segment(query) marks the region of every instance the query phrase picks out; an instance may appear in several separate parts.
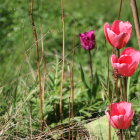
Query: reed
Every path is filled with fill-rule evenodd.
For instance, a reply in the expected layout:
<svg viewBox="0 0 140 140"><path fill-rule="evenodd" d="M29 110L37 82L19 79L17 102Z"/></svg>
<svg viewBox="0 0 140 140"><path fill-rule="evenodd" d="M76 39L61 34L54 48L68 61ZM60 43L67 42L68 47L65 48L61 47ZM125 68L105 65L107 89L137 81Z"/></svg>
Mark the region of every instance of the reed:
<svg viewBox="0 0 140 140"><path fill-rule="evenodd" d="M44 129L44 121L43 108L43 104L42 91L41 76L40 67L39 52L38 38L35 24L34 20L33 13L34 0L31 0L30 13L31 21L33 32L35 39L36 44L35 42L36 46L36 60L37 66L38 80L39 91L40 99L40 121L41 131L45 130Z"/></svg>
<svg viewBox="0 0 140 140"><path fill-rule="evenodd" d="M130 3L133 15L134 25L135 23L135 29L137 37L137 38L139 49L140 51L140 25L139 18L137 5L136 0L130 0Z"/></svg>
<svg viewBox="0 0 140 140"><path fill-rule="evenodd" d="M71 109L72 107L71 118L74 119L74 62L75 48L75 41L76 27L76 22L74 18L74 28L73 39L72 52L72 57L71 70L71 98L72 106Z"/></svg>
<svg viewBox="0 0 140 140"><path fill-rule="evenodd" d="M61 10L62 18L61 16L62 22L62 65L61 72L62 70L61 74L61 78L60 93L60 105L59 103L60 107L60 117L61 123L63 121L63 117L62 102L62 97L63 89L64 75L64 71L65 57L65 24L64 9L64 4L63 0L61 0Z"/></svg>
<svg viewBox="0 0 140 140"><path fill-rule="evenodd" d="M107 59L107 89L108 97L111 104L112 96L110 93L110 82L109 69L109 63L110 65L109 60L109 54L108 49L106 45L106 39L105 42L106 49ZM111 140L111 126L109 122L108 123L108 140ZM109 105L109 111L111 109Z"/></svg>
<svg viewBox="0 0 140 140"><path fill-rule="evenodd" d="M41 36L41 40L42 52L41 50L42 54L43 66L43 72L42 85L42 98L44 102L44 90L45 86L46 74L47 70L46 61L44 50L44 40L43 36L42 23L40 24Z"/></svg>

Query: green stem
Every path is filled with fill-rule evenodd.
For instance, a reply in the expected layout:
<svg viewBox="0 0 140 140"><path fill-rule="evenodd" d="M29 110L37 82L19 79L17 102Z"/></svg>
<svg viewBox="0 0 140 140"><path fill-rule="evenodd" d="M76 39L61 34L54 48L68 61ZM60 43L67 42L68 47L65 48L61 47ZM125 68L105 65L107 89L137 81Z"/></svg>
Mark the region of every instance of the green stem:
<svg viewBox="0 0 140 140"><path fill-rule="evenodd" d="M123 136L122 129L120 129L120 140L123 140Z"/></svg>
<svg viewBox="0 0 140 140"><path fill-rule="evenodd" d="M121 100L120 99L119 97L119 93L118 90L119 92L118 87L118 77L115 82L116 93L117 101Z"/></svg>
<svg viewBox="0 0 140 140"><path fill-rule="evenodd" d="M118 76L115 82L116 93L117 101L121 100L120 99L119 95L119 91L118 84L119 79ZM117 49L117 53L118 59L120 56L120 51L121 50ZM120 78L120 80L121 80L121 79Z"/></svg>
<svg viewBox="0 0 140 140"><path fill-rule="evenodd" d="M120 78L120 91L122 100L124 100L124 98L123 93L124 95L123 89L123 85L122 80L124 80Z"/></svg>
<svg viewBox="0 0 140 140"><path fill-rule="evenodd" d="M120 51L121 50L117 49L118 57L119 59L120 55Z"/></svg>
<svg viewBox="0 0 140 140"><path fill-rule="evenodd" d="M124 77L124 100L127 101L127 77Z"/></svg>
<svg viewBox="0 0 140 140"><path fill-rule="evenodd" d="M91 75L91 82L93 82L93 72L92 61L92 57L90 49L88 52L89 52L89 62Z"/></svg>

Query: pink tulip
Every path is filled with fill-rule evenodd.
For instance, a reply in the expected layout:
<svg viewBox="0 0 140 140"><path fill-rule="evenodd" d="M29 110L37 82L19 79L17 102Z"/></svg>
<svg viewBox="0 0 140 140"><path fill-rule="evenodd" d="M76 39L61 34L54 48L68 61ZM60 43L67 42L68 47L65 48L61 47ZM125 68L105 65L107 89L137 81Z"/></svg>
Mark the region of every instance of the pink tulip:
<svg viewBox="0 0 140 140"><path fill-rule="evenodd" d="M119 58L118 58L113 54L111 58L112 67L117 71L118 75L124 76L125 77L132 76L138 67L140 60L140 51L136 51L136 50L130 47L129 47L124 50L122 52Z"/></svg>
<svg viewBox="0 0 140 140"><path fill-rule="evenodd" d="M105 113L107 118L112 126L113 127L119 129L128 129L130 127L131 123L132 120L134 115L134 111L132 109L132 104L124 101L121 102L117 103L115 103L111 104L110 107L110 111L108 112L106 111Z"/></svg>
<svg viewBox="0 0 140 140"><path fill-rule="evenodd" d="M107 22L104 26L104 33L106 37L106 38L110 44L112 46L118 49L120 49L124 47L126 45L130 38L132 34L132 26L128 21L124 22L117 20L113 22L112 26L110 26Z"/></svg>
<svg viewBox="0 0 140 140"><path fill-rule="evenodd" d="M85 50L90 50L94 48L96 43L95 40L95 35L93 30L89 30L91 31L79 34L80 42L82 46Z"/></svg>

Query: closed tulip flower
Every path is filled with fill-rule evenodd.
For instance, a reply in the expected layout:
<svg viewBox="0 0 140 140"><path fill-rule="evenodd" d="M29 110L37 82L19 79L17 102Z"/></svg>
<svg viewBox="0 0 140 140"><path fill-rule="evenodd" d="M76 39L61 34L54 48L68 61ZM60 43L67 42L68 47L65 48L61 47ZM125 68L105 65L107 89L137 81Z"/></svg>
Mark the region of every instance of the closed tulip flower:
<svg viewBox="0 0 140 140"><path fill-rule="evenodd" d="M121 52L123 53L121 53L119 58L115 57L117 56L113 54L111 58L111 62L114 70L116 70L118 75L120 75L126 77L132 76L138 67L140 60L140 51L136 51L136 50L130 47L126 48L126 49Z"/></svg>
<svg viewBox="0 0 140 140"><path fill-rule="evenodd" d="M80 42L82 46L85 50L92 50L95 46L96 42L95 41L95 35L93 30L89 30L91 31L79 34Z"/></svg>
<svg viewBox="0 0 140 140"><path fill-rule="evenodd" d="M110 111L108 112L106 111L105 113L112 127L116 128L117 129L128 129L130 127L131 123L132 120L134 115L134 111L132 109L132 104L124 101L117 103L115 103L111 104L110 107Z"/></svg>
<svg viewBox="0 0 140 140"><path fill-rule="evenodd" d="M121 20L117 20L113 22L112 26L107 23L104 26L104 33L106 37L106 38L112 47L114 47L118 49L120 49L124 47L130 39L132 34L132 26L128 21L124 22L120 21Z"/></svg>

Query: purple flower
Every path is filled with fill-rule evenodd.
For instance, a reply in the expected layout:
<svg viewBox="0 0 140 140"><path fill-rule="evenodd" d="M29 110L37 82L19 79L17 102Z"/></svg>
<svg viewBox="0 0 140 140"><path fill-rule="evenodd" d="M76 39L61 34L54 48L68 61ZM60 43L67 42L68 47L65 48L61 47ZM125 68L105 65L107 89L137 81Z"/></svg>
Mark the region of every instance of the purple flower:
<svg viewBox="0 0 140 140"><path fill-rule="evenodd" d="M95 38L94 30L89 30L91 31L79 34L80 42L82 46L85 50L93 50L91 49L95 48L95 43L96 45Z"/></svg>

